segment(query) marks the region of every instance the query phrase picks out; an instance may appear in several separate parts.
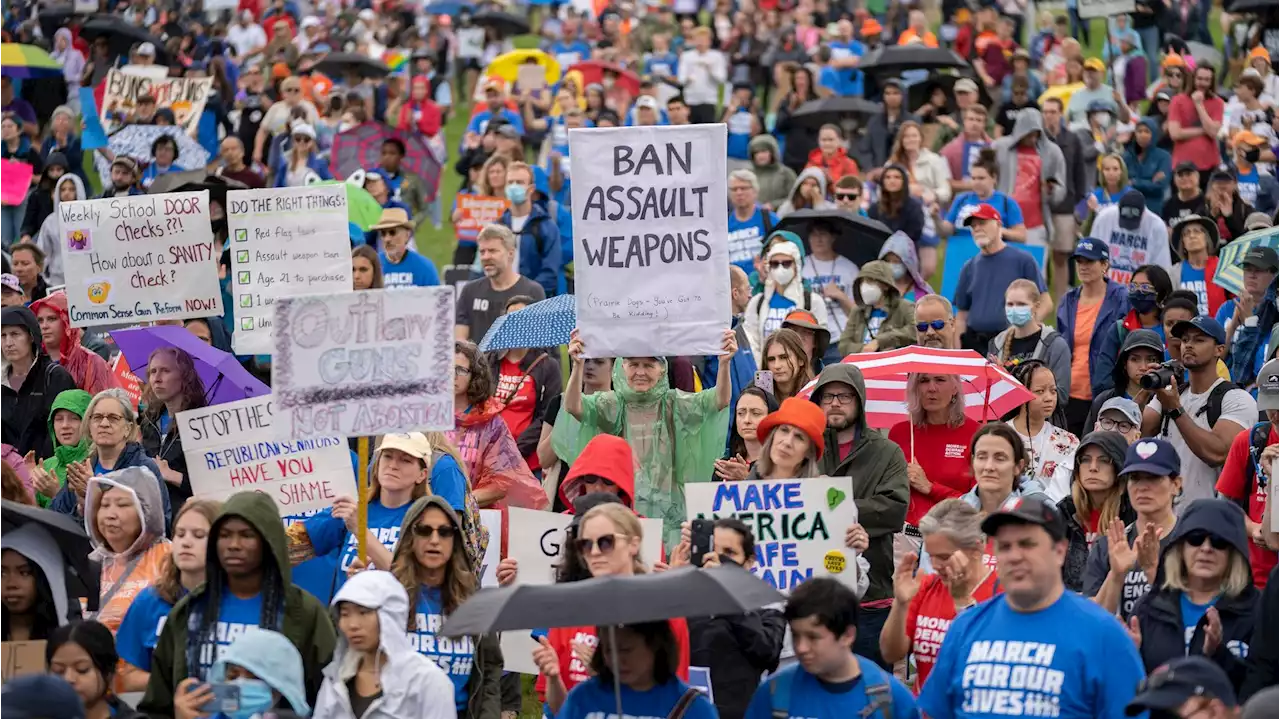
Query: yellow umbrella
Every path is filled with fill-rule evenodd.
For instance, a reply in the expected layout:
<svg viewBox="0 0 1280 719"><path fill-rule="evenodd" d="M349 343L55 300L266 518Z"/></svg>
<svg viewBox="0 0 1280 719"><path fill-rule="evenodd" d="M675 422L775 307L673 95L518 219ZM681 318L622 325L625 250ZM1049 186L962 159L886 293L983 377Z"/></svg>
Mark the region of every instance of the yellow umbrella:
<svg viewBox="0 0 1280 719"><path fill-rule="evenodd" d="M1062 103L1064 109L1068 106L1074 93L1084 87L1083 82L1077 82L1063 85L1052 86L1045 91L1038 99L1038 104L1042 106L1045 100L1049 98L1058 98Z"/></svg>
<svg viewBox="0 0 1280 719"><path fill-rule="evenodd" d="M510 85L516 82L519 71L519 67L533 61L544 68L547 85L555 84L561 78L561 69L557 60L541 50L531 49L518 49L501 55L494 59L482 74L486 77L496 75L500 77Z"/></svg>

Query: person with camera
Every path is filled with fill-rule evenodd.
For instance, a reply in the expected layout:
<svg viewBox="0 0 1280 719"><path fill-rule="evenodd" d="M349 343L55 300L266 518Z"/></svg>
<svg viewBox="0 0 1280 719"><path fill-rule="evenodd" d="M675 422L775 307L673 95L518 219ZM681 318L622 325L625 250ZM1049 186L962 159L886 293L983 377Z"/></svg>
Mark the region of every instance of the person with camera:
<svg viewBox="0 0 1280 719"><path fill-rule="evenodd" d="M1166 437L1181 459L1183 484L1178 511L1192 500L1213 497L1216 479L1236 435L1256 423L1257 403L1249 393L1217 375L1217 362L1225 353L1226 334L1222 325L1205 314L1188 321L1175 323L1171 332L1182 344L1180 360L1187 373L1188 384L1180 391L1178 383L1181 374L1173 362L1151 367L1141 381L1144 388L1153 390L1155 397L1144 409L1143 437Z"/></svg>
<svg viewBox="0 0 1280 719"><path fill-rule="evenodd" d="M1273 359L1263 366L1258 376L1258 409L1266 414L1267 421L1255 424L1247 431L1238 433L1231 444L1226 461L1215 487L1219 495L1238 504L1247 513L1245 524L1249 540L1249 556L1255 586L1262 589L1277 562L1277 548L1264 518L1268 496L1267 485L1272 480L1271 473L1280 450L1277 428L1280 424L1280 401L1277 394L1280 383L1280 360Z"/></svg>
<svg viewBox="0 0 1280 719"><path fill-rule="evenodd" d="M762 674L772 672L778 665L786 628L782 612L776 608L763 608L740 614L693 618L688 619L691 647L690 664L709 669L716 707L722 719L743 719ZM671 553L670 566L674 568L690 564L705 568L731 563L750 570L756 563L754 536L749 526L735 517L715 520L700 520L696 537L692 523L686 521L682 527L682 541ZM708 527L713 530L708 537L702 530Z"/></svg>
<svg viewBox="0 0 1280 719"><path fill-rule="evenodd" d="M1105 406L1114 399L1129 399L1138 404L1139 412L1151 398L1150 391L1144 391L1139 382L1150 366L1159 364L1164 359L1165 345L1156 330L1143 328L1130 331L1126 336L1110 373L1112 387L1094 395L1085 426L1097 428L1096 423L1101 417ZM1137 423L1139 430L1141 425L1140 417Z"/></svg>

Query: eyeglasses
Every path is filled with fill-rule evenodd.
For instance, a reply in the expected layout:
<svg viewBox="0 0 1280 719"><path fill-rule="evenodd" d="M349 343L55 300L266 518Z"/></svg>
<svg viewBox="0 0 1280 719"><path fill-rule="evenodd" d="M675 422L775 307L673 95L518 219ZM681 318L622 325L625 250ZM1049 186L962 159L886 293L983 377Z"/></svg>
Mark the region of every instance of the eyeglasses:
<svg viewBox="0 0 1280 719"><path fill-rule="evenodd" d="M790 268L794 266L794 261L790 260L780 260L776 261L770 261L768 264L770 268Z"/></svg>
<svg viewBox="0 0 1280 719"><path fill-rule="evenodd" d="M296 94L300 92L300 88L284 88L283 91L286 94Z"/></svg>
<svg viewBox="0 0 1280 719"><path fill-rule="evenodd" d="M96 413L88 417L90 424L102 424L104 422L110 426L115 426L120 424L126 420L124 416L117 414L100 414Z"/></svg>
<svg viewBox="0 0 1280 719"><path fill-rule="evenodd" d="M308 136L304 135L297 135L292 138L295 143L302 144L306 144L312 142L312 138Z"/></svg>
<svg viewBox="0 0 1280 719"><path fill-rule="evenodd" d="M627 535L615 534L606 534L594 539L588 538L575 539L575 546L581 555L591 555L593 547L598 547L600 554L608 554L612 553L619 543L620 539L624 539Z"/></svg>
<svg viewBox="0 0 1280 719"><path fill-rule="evenodd" d="M1201 530L1195 530L1185 535L1185 540L1190 546L1201 547L1208 540L1212 548L1216 550L1223 551L1228 550L1231 546L1230 542L1223 538Z"/></svg>
<svg viewBox="0 0 1280 719"><path fill-rule="evenodd" d="M1109 418L1098 418L1098 424L1103 430L1110 431L1116 431L1122 433L1126 433L1131 431L1136 427L1133 423L1126 420L1117 420Z"/></svg>
<svg viewBox="0 0 1280 719"><path fill-rule="evenodd" d="M473 373L470 368L459 366L454 366L454 375L457 377L467 376Z"/></svg>
<svg viewBox="0 0 1280 719"><path fill-rule="evenodd" d="M836 193L835 198L839 201L858 201L860 198L860 193Z"/></svg>
<svg viewBox="0 0 1280 719"><path fill-rule="evenodd" d="M434 534L442 540L452 539L455 535L456 531L454 527L449 525L435 527L428 525L415 524L412 529L414 536L421 539L430 539Z"/></svg>
<svg viewBox="0 0 1280 719"><path fill-rule="evenodd" d="M1154 293L1157 291L1151 283L1129 283L1129 291L1136 292Z"/></svg>
<svg viewBox="0 0 1280 719"><path fill-rule="evenodd" d="M920 322L916 323L916 328L919 333L923 333L928 331L931 328L936 331L941 331L947 326L948 320L944 319L939 319L928 322Z"/></svg>
<svg viewBox="0 0 1280 719"><path fill-rule="evenodd" d="M829 392L823 394L820 399L821 405L827 405L840 404L845 405L852 404L856 398L855 392Z"/></svg>

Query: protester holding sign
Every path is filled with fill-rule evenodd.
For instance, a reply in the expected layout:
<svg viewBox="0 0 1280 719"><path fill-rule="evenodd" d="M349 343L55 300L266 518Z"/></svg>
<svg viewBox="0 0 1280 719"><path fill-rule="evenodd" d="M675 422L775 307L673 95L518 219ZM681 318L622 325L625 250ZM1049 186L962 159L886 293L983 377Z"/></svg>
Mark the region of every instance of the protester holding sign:
<svg viewBox="0 0 1280 719"><path fill-rule="evenodd" d="M458 514L447 500L439 496L426 496L416 500L405 514L399 535L407 539L396 544L390 569L413 602L408 641L413 649L439 666L450 680L457 715L465 719L483 719L500 715L501 701L499 681L502 674L502 653L495 635L444 638L439 632L446 618L479 589L479 578L474 571L463 541L463 526Z"/></svg>

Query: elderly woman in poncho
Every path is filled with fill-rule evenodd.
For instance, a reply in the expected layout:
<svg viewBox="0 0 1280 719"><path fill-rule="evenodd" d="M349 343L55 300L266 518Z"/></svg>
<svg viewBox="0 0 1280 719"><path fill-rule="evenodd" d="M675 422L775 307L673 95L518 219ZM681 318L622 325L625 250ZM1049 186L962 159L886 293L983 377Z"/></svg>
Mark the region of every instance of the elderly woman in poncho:
<svg viewBox="0 0 1280 719"><path fill-rule="evenodd" d="M666 359L659 357L631 357L615 360L613 372L613 390L583 396L583 358L586 347L575 329L568 348L573 365L560 414L555 424L552 440L559 458L573 463L587 442L598 434L609 434L626 438L636 458L635 511L642 516L663 519L665 540L672 547L680 541L680 523L685 520L684 484L708 480L715 460L723 454L728 427L731 396L730 359L738 350L734 330L724 330L716 387L695 394L669 388Z"/></svg>

